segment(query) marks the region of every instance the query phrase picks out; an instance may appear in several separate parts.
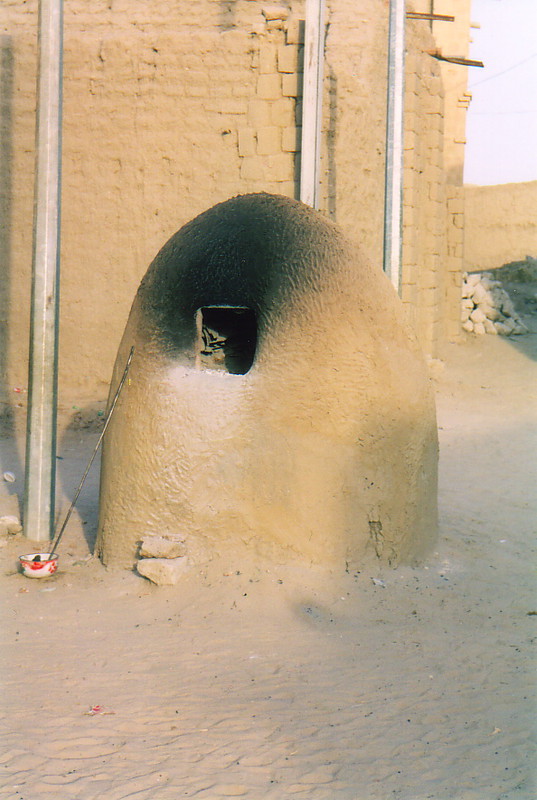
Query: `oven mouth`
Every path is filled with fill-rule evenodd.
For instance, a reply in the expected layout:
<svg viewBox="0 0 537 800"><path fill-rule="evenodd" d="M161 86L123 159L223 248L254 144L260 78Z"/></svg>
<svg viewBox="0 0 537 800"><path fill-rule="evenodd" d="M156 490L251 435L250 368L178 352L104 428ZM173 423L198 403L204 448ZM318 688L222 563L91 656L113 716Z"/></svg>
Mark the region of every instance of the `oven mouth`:
<svg viewBox="0 0 537 800"><path fill-rule="evenodd" d="M247 374L254 363L257 344L257 321L255 313L252 309L242 306L212 305L200 307L195 314L197 336L196 341L196 365L197 369L222 371L232 374Z"/></svg>

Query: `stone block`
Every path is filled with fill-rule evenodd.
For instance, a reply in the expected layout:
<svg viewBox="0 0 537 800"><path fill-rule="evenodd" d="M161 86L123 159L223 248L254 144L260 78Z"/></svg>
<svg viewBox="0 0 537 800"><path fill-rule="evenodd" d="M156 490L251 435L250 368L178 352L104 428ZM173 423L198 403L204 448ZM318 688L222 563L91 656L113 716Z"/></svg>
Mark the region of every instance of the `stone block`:
<svg viewBox="0 0 537 800"><path fill-rule="evenodd" d="M288 180L286 181L281 181L277 183L277 189L278 193L284 196L291 198L296 198L297 194L297 187L294 180Z"/></svg>
<svg viewBox="0 0 537 800"><path fill-rule="evenodd" d="M448 200L448 209L450 213L460 213L460 214L464 213L464 202L463 198L459 197L449 197Z"/></svg>
<svg viewBox="0 0 537 800"><path fill-rule="evenodd" d="M283 97L270 104L270 124L283 128L289 126L293 126L295 123L295 104L293 98Z"/></svg>
<svg viewBox="0 0 537 800"><path fill-rule="evenodd" d="M285 127L282 132L281 147L284 152L299 152L301 148L301 133L302 129L294 126Z"/></svg>
<svg viewBox="0 0 537 800"><path fill-rule="evenodd" d="M297 97L302 96L302 75L297 73L292 74L282 74L281 79L282 83L281 94L286 97Z"/></svg>
<svg viewBox="0 0 537 800"><path fill-rule="evenodd" d="M204 84L194 83L187 82L185 85L184 90L187 97L205 97L208 92L208 86L205 82Z"/></svg>
<svg viewBox="0 0 537 800"><path fill-rule="evenodd" d="M304 21L297 19L291 19L287 21L285 29L286 31L286 41L287 45L302 45L304 42Z"/></svg>
<svg viewBox="0 0 537 800"><path fill-rule="evenodd" d="M264 5L261 10L261 12L267 21L286 20L289 15L289 10L280 6L276 5Z"/></svg>
<svg viewBox="0 0 537 800"><path fill-rule="evenodd" d="M416 114L419 112L420 98L419 93L415 90L405 91L405 113L412 114L412 113ZM416 124L415 119L412 124Z"/></svg>
<svg viewBox="0 0 537 800"><path fill-rule="evenodd" d="M259 128L257 132L257 151L258 155L273 155L281 152L281 133L280 128L273 126Z"/></svg>
<svg viewBox="0 0 537 800"><path fill-rule="evenodd" d="M189 569L188 557L184 556L180 558L146 558L140 559L137 563L137 570L139 574L158 585L176 585Z"/></svg>
<svg viewBox="0 0 537 800"><path fill-rule="evenodd" d="M246 114L248 110L249 104L247 100L240 98L233 98L228 96L223 98L213 98L205 99L203 103L203 107L205 111L215 112L219 114L232 115L239 115Z"/></svg>
<svg viewBox="0 0 537 800"><path fill-rule="evenodd" d="M261 179L263 173L261 161L258 157L252 156L248 156L241 159L240 170L240 179L246 181L255 181Z"/></svg>
<svg viewBox="0 0 537 800"><path fill-rule="evenodd" d="M277 54L276 46L266 43L261 46L259 52L259 70L260 74L265 75L269 74L270 76L276 72Z"/></svg>
<svg viewBox="0 0 537 800"><path fill-rule="evenodd" d="M243 157L248 156L254 156L256 152L256 138L253 129L249 128L240 128L238 131L238 147L239 155Z"/></svg>
<svg viewBox="0 0 537 800"><path fill-rule="evenodd" d="M270 124L270 112L271 108L270 103L264 100L249 100L246 117L248 124L255 128L257 128L261 126Z"/></svg>
<svg viewBox="0 0 537 800"><path fill-rule="evenodd" d="M175 540L168 539L164 537L156 535L148 535L143 538L140 546L139 555L143 558L147 558L158 559L162 558L173 559L184 555L185 549L184 542Z"/></svg>
<svg viewBox="0 0 537 800"><path fill-rule="evenodd" d="M232 89L232 95L235 97L248 97L253 94L252 87L250 83L246 81L240 81L233 84Z"/></svg>
<svg viewBox="0 0 537 800"><path fill-rule="evenodd" d="M298 48L295 46L283 45L278 48L277 55L277 59L278 71L282 73L287 73L291 74L296 72L298 68Z"/></svg>
<svg viewBox="0 0 537 800"><path fill-rule="evenodd" d="M294 176L294 159L293 154L287 153L279 153L279 154L267 156L265 162L266 168L266 172L270 180L279 182L292 180Z"/></svg>
<svg viewBox="0 0 537 800"><path fill-rule="evenodd" d="M257 82L257 96L262 99L275 100L281 97L282 93L282 78L290 77L292 76L281 76L278 74L270 74L266 75L260 75Z"/></svg>
<svg viewBox="0 0 537 800"><path fill-rule="evenodd" d="M452 216L452 220L454 227L460 230L464 230L464 215L462 214L453 214Z"/></svg>

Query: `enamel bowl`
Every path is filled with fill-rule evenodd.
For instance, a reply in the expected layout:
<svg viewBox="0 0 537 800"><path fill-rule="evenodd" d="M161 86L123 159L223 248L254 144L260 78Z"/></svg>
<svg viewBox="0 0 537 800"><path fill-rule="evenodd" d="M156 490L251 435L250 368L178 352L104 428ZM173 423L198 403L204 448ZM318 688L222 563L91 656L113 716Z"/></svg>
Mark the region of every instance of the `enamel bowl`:
<svg viewBox="0 0 537 800"><path fill-rule="evenodd" d="M57 569L58 555L55 553L41 553L37 552L19 556L19 560L23 574L28 577L33 578L40 578L49 577L55 573Z"/></svg>

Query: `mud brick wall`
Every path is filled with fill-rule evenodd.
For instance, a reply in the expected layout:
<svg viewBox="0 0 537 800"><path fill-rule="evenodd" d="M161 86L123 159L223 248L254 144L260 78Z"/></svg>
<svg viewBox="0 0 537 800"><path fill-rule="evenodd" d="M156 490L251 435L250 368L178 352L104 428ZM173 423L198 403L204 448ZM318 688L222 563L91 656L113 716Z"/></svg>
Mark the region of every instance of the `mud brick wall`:
<svg viewBox="0 0 537 800"><path fill-rule="evenodd" d="M479 186L467 185L464 189L465 216L467 223L464 251L465 268L470 271L493 269L514 261L522 261L528 256L537 259L537 181L516 184L504 184L492 186Z"/></svg>
<svg viewBox="0 0 537 800"><path fill-rule="evenodd" d="M60 401L68 408L105 397L118 342L139 280L163 243L189 219L219 201L240 193L266 191L297 198L300 156L304 3L255 0L141 3L130 0L70 0L65 9L61 324L60 329ZM322 146L322 212L342 226L380 269L382 258L386 84L387 2L381 0L329 0L327 11L326 57ZM0 300L0 403L10 405L13 387L26 387L31 273L38 0L4 0L0 9L0 110L1 196L0 254L3 279ZM449 327L445 320L458 319L458 304L452 315L450 288L456 282L457 252L450 235L460 235L447 204L457 197L446 190L443 159L442 117L445 104L438 63L425 52L435 43L428 24L408 22L408 39L404 275L403 300L426 351L433 354Z"/></svg>

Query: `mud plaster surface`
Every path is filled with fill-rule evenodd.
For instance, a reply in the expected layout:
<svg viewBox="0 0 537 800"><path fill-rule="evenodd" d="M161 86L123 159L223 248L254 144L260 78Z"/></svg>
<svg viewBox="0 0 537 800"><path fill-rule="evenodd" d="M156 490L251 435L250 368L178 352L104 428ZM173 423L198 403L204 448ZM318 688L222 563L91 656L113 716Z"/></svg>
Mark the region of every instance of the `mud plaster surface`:
<svg viewBox="0 0 537 800"><path fill-rule="evenodd" d="M97 551L106 565L133 567L140 533L165 534L185 540L186 554L198 565L216 554L235 563L246 548L287 562L293 556L316 564L357 566L371 547L371 521L378 521L377 551L387 563L410 562L422 557L436 539L437 451L436 417L426 367L414 333L403 322L403 307L389 282L336 227L308 206L278 195L260 193L240 196L214 206L179 230L162 248L140 284L118 353L112 386L116 385L131 347L136 347L129 378L103 443L100 514ZM195 310L203 306L247 306L258 322L255 358L247 374L232 375L194 368Z"/></svg>
<svg viewBox="0 0 537 800"><path fill-rule="evenodd" d="M158 588L129 572L111 572L87 556L96 529L97 475L92 473L61 546L61 570L47 582L32 582L15 572L16 555L31 549L22 537L1 548L0 590L2 595L0 798L8 800L96 800L246 797L252 800L389 800L532 800L536 795L534 749L536 605L532 544L535 522L535 451L537 420L537 333L510 342L493 336L470 339L445 351L445 367L438 365L436 381L441 450L439 546L422 568L374 569L343 575L278 567L268 572L243 566L238 574L192 574L176 587ZM71 431L63 439L59 465L64 512L96 439L95 431ZM16 443L6 438L1 443L2 467L20 475ZM114 714L85 714L98 703ZM20 476L12 488L22 491Z"/></svg>

